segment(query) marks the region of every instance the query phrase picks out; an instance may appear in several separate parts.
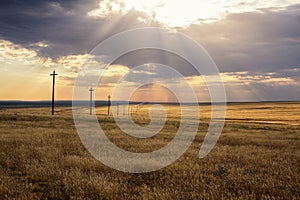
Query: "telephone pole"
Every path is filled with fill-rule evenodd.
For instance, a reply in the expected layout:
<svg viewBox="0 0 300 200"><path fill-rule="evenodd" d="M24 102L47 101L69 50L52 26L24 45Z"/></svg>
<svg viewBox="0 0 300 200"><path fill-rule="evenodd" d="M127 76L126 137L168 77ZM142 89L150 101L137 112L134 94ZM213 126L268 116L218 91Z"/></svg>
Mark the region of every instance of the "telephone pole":
<svg viewBox="0 0 300 200"><path fill-rule="evenodd" d="M119 103L117 103L117 117L119 114Z"/></svg>
<svg viewBox="0 0 300 200"><path fill-rule="evenodd" d="M90 115L92 115L92 95L94 90L91 88L90 88L89 92L90 90Z"/></svg>
<svg viewBox="0 0 300 200"><path fill-rule="evenodd" d="M123 117L125 114L125 103L123 106Z"/></svg>
<svg viewBox="0 0 300 200"><path fill-rule="evenodd" d="M108 95L108 117L110 114L111 101L111 99L110 101L111 97L112 96Z"/></svg>
<svg viewBox="0 0 300 200"><path fill-rule="evenodd" d="M52 115L54 115L54 99L55 85L55 76L59 74L57 74L55 73L55 69L52 74L49 75L52 76L53 76L53 80L52 93Z"/></svg>

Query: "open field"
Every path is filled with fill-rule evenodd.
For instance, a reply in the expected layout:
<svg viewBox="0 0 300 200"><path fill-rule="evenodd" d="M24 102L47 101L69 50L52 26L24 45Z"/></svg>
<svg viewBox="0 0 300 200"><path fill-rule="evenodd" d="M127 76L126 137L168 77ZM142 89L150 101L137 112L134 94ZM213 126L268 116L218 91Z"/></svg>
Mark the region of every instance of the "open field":
<svg viewBox="0 0 300 200"><path fill-rule="evenodd" d="M300 199L300 103L249 103L247 104L232 104L227 107L227 120L222 134L217 144L209 155L203 159L198 158L199 150L207 130L210 114L210 106L201 105L201 121L196 138L186 153L171 165L158 171L144 174L132 174L120 172L109 168L93 158L83 146L77 133L74 125L71 108L57 108L55 116L50 116L50 108L34 108L0 109L0 199ZM134 152L149 152L165 146L174 136L179 124L178 113L178 106L170 105L166 107L169 115L167 122L159 134L148 139L139 139L130 137L120 131L112 118L106 116L107 109L104 107L96 109L101 127L106 131L109 138L116 144L124 149ZM137 112L133 114L133 120L142 126L150 122L147 113L148 106L144 106ZM120 107L120 118L123 114L122 106Z"/></svg>

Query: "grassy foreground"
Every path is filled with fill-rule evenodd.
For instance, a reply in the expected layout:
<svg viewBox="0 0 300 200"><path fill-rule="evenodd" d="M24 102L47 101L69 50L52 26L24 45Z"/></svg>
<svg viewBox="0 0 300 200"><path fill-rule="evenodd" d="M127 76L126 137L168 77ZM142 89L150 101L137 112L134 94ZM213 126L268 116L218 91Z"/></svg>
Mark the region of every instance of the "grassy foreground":
<svg viewBox="0 0 300 200"><path fill-rule="evenodd" d="M120 172L109 168L93 158L84 147L81 142L75 128L70 108L58 108L55 116L50 116L49 108L0 109L0 199L300 199L300 103L252 103L244 104L229 105L226 124L222 134L217 144L211 153L203 159L198 158L199 150L208 126L209 114L209 106L202 106L201 114L202 118L196 138L188 150L181 158L171 165L158 171L144 174L132 174ZM105 116L106 109L100 107L97 111L100 123L110 139L120 147L135 152L146 152L160 148L168 143L172 138L178 127L179 122L174 113L167 122L163 130L158 135L146 140L136 139L121 133L112 119ZM148 118L144 116L135 116L134 120L139 124L148 123ZM168 106L169 112L176 111L176 106Z"/></svg>

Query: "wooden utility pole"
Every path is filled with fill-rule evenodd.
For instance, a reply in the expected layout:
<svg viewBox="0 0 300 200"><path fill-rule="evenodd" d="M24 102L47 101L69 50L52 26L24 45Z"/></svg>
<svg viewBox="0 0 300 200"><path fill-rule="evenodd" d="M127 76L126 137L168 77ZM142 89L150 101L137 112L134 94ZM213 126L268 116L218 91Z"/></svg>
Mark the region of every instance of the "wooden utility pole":
<svg viewBox="0 0 300 200"><path fill-rule="evenodd" d="M91 87L89 91L90 91L90 115L92 115L92 99L93 91L94 91Z"/></svg>
<svg viewBox="0 0 300 200"><path fill-rule="evenodd" d="M108 95L108 117L110 114L111 101L111 99L110 101L111 97L112 96Z"/></svg>
<svg viewBox="0 0 300 200"><path fill-rule="evenodd" d="M55 87L55 76L59 74L57 74L55 73L55 69L52 74L49 75L52 76L53 76L53 80L52 93L52 115L54 115L54 101Z"/></svg>
<svg viewBox="0 0 300 200"><path fill-rule="evenodd" d="M119 114L119 103L117 103L117 117Z"/></svg>

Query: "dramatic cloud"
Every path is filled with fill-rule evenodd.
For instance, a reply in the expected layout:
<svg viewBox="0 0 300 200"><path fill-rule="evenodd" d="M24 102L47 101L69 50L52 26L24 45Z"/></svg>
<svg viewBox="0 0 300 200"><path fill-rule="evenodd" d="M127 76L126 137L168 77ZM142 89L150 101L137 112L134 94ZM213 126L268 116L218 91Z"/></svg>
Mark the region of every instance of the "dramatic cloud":
<svg viewBox="0 0 300 200"><path fill-rule="evenodd" d="M229 99L289 100L300 99L299 85L300 69L300 6L296 0L284 1L275 0L271 1L254 0L240 1L231 0L225 1L210 1L206 8L211 7L210 13L205 13L205 6L199 8L193 4L194 0L182 1L187 6L174 1L151 1L95 0L71 0L63 1L43 0L39 1L27 0L1 1L0 14L0 62L3 70L21 70L22 66L28 69L54 67L62 70L59 80L65 81L66 85L71 85L85 59L89 57L88 53L100 42L112 35L128 29L152 26L170 27L175 31L184 33L204 46L209 52L219 68L226 83ZM163 51L144 50L130 53L122 56L113 63L115 70L103 78L103 82L108 85L120 78L120 74L113 73L122 71L117 66L124 66L124 73L128 73L129 68L148 63L159 63L171 66L183 74L200 91L205 89L200 80L196 77L197 73L189 63L179 57ZM135 74L145 77L151 77L152 73L161 73L150 69L146 71L132 71L131 77ZM174 80L169 84L180 85L180 80ZM102 65L101 60L97 60L93 65ZM182 17L178 19L178 13L182 13ZM160 79L167 78L161 75Z"/></svg>
<svg viewBox="0 0 300 200"><path fill-rule="evenodd" d="M286 68L291 69L300 67L300 59L299 55L300 49L300 6L293 6L280 11L264 10L257 12L246 13L230 15L226 18L214 24L209 24L191 25L188 29L183 31L204 45L209 51L219 67L221 71L227 72L242 71L250 71L271 72Z"/></svg>
<svg viewBox="0 0 300 200"><path fill-rule="evenodd" d="M289 5L299 3L299 0L287 0L283 1L279 0L271 0L267 1L261 0L212 0L208 1L190 0L150 0L105 0L100 2L97 8L90 11L88 14L90 16L102 18L115 13L125 13L132 9L138 11L145 13L153 20L168 26L175 27L181 26L181 27L189 25L191 23L200 21L203 22L213 22L229 14L236 13L251 12L266 8L271 8L275 10L279 10Z"/></svg>
<svg viewBox="0 0 300 200"><path fill-rule="evenodd" d="M38 42L44 42L50 45L39 52L42 56L49 57L58 57L63 55L76 54L83 54L90 51L95 45L111 35L127 29L144 26L137 18L141 16L145 17L142 13L132 10L124 15L114 15L107 18L98 19L90 17L86 14L97 5L96 1L85 1L81 0L67 1L30 1L12 1L8 3L1 4L0 13L0 38L8 40L14 43L23 45L25 47L30 47L31 44Z"/></svg>

